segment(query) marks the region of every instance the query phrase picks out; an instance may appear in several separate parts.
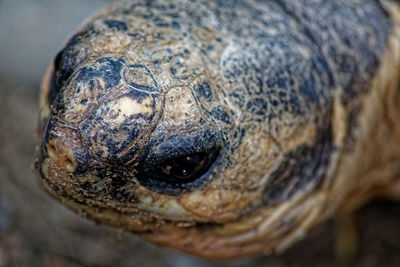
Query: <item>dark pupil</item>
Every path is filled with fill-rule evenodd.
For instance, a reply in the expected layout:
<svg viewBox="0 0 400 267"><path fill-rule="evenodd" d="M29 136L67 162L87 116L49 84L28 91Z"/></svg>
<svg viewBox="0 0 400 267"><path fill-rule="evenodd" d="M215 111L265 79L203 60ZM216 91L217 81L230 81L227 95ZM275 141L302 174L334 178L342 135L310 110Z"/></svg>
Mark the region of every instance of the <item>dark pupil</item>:
<svg viewBox="0 0 400 267"><path fill-rule="evenodd" d="M169 180L173 180L183 182L189 179L200 176L205 170L208 166L210 161L211 155L207 153L201 152L178 157L168 160L158 165L158 166L161 171L166 177Z"/></svg>

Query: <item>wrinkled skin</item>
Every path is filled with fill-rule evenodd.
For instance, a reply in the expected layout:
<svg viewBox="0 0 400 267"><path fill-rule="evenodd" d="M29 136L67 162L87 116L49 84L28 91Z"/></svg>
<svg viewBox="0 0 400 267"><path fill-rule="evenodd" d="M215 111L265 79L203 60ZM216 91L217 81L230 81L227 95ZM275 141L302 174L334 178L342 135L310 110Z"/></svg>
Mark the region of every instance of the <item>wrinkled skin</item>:
<svg viewBox="0 0 400 267"><path fill-rule="evenodd" d="M260 252L280 251L305 234L312 226L339 211L351 211L376 194L399 194L400 154L399 92L400 36L398 6L371 1L205 1L193 2L176 0L169 3L154 1L147 3L131 1L115 5L96 16L73 36L56 58L44 80L41 99L40 131L41 143L38 147L35 165L43 186L54 196L83 216L133 232L149 240L200 256L214 258L233 258Z"/></svg>

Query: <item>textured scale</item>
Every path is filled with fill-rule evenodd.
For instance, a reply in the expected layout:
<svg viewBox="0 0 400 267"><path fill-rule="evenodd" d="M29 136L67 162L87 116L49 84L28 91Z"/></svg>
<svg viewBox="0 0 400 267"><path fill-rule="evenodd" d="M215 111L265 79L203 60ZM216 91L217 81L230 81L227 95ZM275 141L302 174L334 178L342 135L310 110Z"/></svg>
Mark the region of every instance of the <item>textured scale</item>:
<svg viewBox="0 0 400 267"><path fill-rule="evenodd" d="M138 234L146 239L204 257L223 258L239 257L259 252L280 251L298 239L314 225L343 209L354 210L367 199L377 194L400 194L400 121L400 10L395 3L381 1L343 0L332 1L312 0L290 1L201 1L175 0L171 1L126 1L118 3L98 14L72 37L56 57L43 82L40 119L41 143L38 147L35 163L41 182L48 191L72 209L96 221L113 225ZM179 173L179 179L170 176Z"/></svg>

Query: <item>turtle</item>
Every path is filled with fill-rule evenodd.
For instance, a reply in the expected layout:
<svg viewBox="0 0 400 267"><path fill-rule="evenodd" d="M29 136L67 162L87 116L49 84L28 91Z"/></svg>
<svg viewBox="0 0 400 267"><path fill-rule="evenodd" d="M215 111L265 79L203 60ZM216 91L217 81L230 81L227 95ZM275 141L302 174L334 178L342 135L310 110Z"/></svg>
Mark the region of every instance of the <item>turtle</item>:
<svg viewBox="0 0 400 267"><path fill-rule="evenodd" d="M260 253L280 253L305 236L314 226L339 214L351 214L374 196L400 196L400 9L398 3L389 1L341 0L332 1L314 0L248 0L244 1L206 0L140 1L119 1L101 11L78 29L56 56L43 80L40 99L39 139L34 164L40 183L50 194L77 213L94 221L131 232L146 240L204 258L226 259L244 257Z"/></svg>

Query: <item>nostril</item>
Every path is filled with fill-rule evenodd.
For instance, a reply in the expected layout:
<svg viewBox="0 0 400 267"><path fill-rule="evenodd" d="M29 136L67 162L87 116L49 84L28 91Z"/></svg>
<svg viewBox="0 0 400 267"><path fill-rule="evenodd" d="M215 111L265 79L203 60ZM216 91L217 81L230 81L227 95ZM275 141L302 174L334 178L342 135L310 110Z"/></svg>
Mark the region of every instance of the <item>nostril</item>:
<svg viewBox="0 0 400 267"><path fill-rule="evenodd" d="M47 156L55 162L58 162L59 166L61 166L66 171L71 173L75 171L76 169L76 164L71 151L65 145L58 143L55 144L53 140L48 143L47 145Z"/></svg>
<svg viewBox="0 0 400 267"><path fill-rule="evenodd" d="M48 157L53 158L53 160L56 156L56 148L54 144L48 144L47 147L47 153Z"/></svg>
<svg viewBox="0 0 400 267"><path fill-rule="evenodd" d="M74 163L74 161L69 158L67 158L64 163L64 168L65 166L66 171L71 173L75 171L76 167Z"/></svg>

